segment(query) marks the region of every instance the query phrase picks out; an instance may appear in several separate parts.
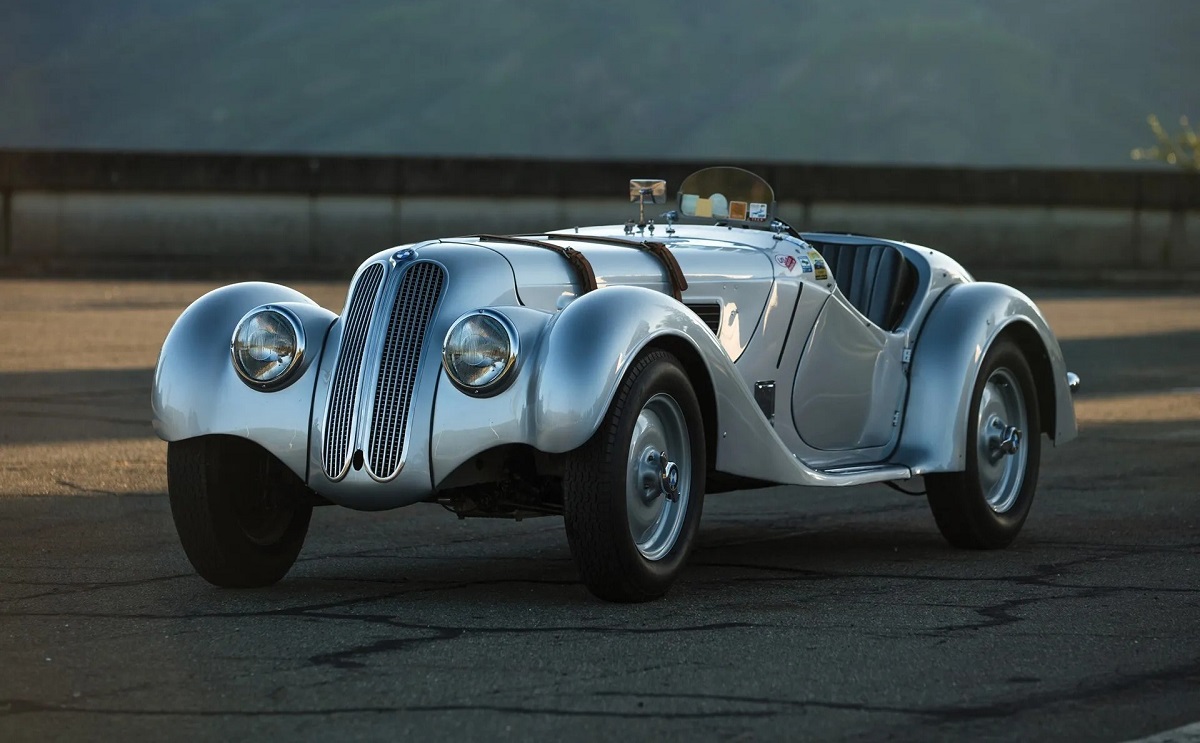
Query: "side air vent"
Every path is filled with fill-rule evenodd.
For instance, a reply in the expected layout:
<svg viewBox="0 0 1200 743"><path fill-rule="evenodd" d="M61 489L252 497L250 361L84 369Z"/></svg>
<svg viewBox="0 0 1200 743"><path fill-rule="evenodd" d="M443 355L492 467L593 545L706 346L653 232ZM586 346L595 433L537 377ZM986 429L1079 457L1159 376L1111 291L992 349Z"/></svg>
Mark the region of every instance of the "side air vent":
<svg viewBox="0 0 1200 743"><path fill-rule="evenodd" d="M714 335L719 335L721 320L721 307L719 303L714 302L712 303L691 303L685 304L689 309L699 316L702 321L707 325Z"/></svg>

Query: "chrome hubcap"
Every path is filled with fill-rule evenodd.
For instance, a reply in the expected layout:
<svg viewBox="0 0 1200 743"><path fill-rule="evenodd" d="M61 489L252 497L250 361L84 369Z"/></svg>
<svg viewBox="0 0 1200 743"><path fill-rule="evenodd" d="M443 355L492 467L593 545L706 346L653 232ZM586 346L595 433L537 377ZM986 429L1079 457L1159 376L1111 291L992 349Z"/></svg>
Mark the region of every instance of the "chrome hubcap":
<svg viewBox="0 0 1200 743"><path fill-rule="evenodd" d="M630 533L639 552L648 560L661 560L676 543L686 515L690 490L690 444L685 420L681 409L673 397L660 393L651 398L639 413L630 442L627 487L627 510Z"/></svg>
<svg viewBox="0 0 1200 743"><path fill-rule="evenodd" d="M982 490L990 507L997 513L1003 513L1012 508L1022 487L1028 456L1028 449L1024 442L1027 419L1025 400L1018 382L1010 370L1003 368L994 371L987 380L980 399L977 423L977 466Z"/></svg>

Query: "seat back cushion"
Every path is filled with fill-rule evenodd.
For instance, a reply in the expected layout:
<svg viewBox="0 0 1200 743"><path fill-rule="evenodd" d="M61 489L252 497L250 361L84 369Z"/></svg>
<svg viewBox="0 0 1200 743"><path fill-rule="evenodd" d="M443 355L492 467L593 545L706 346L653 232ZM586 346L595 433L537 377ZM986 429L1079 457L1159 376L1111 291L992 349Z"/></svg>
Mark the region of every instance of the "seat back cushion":
<svg viewBox="0 0 1200 743"><path fill-rule="evenodd" d="M916 289L916 270L896 247L888 245L853 245L826 243L813 243L824 258L839 288L850 303L875 324L888 331L894 330L902 319Z"/></svg>

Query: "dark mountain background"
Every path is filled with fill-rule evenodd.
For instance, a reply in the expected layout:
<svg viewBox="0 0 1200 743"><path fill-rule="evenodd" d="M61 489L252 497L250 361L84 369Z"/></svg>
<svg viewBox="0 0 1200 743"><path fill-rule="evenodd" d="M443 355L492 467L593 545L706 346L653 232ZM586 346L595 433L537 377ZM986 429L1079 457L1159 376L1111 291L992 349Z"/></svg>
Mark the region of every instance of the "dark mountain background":
<svg viewBox="0 0 1200 743"><path fill-rule="evenodd" d="M582 158L642 157L795 161L1135 167L1129 149L1153 142L1144 118L1152 112L1173 125L1181 114L1200 116L1200 3L1193 0L721 0L610 0L600 3L553 0L210 0L7 0L0 9L0 146L297 152L506 155Z"/></svg>

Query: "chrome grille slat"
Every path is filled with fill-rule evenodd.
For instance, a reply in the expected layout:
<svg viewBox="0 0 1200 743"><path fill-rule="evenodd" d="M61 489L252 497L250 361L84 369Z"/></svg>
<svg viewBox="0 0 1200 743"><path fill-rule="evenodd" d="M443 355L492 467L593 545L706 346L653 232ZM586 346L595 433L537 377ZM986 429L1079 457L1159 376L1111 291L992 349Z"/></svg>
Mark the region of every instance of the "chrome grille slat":
<svg viewBox="0 0 1200 743"><path fill-rule="evenodd" d="M408 267L397 291L388 322L377 376L368 450L367 454L371 472L378 478L389 478L395 474L404 461L404 457L409 410L417 378L418 367L427 329L445 281L444 271L439 265L428 262L417 262Z"/></svg>
<svg viewBox="0 0 1200 743"><path fill-rule="evenodd" d="M326 412L322 463L325 474L332 479L340 478L351 459L355 409L358 396L359 372L362 364L370 322L378 291L384 275L383 265L376 263L365 270L353 290L346 317L339 356L330 390L328 407Z"/></svg>

